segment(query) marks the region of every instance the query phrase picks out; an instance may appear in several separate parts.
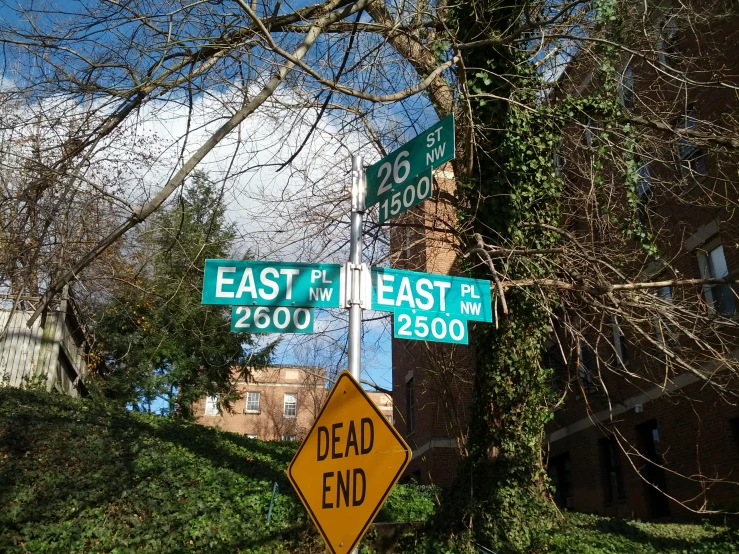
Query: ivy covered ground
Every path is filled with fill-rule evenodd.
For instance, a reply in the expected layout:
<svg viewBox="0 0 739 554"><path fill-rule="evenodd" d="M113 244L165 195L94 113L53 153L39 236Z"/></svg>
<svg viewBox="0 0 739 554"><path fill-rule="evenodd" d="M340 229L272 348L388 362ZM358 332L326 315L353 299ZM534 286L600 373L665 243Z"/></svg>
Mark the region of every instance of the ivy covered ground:
<svg viewBox="0 0 739 554"><path fill-rule="evenodd" d="M154 416L131 413L109 405L36 392L0 389L0 552L108 552L321 553L325 551L285 477L285 469L295 451L296 444L261 442L211 429ZM736 534L727 528L696 525L663 525L623 522L589 516L571 516L551 534L551 543L541 551L564 553L674 552L729 553L739 551ZM457 552L453 545L437 542L430 531L417 524L404 526L378 525L366 542L365 552ZM425 487L397 486L377 521L425 521L433 515L435 491ZM265 523L274 482L279 488L270 526Z"/></svg>

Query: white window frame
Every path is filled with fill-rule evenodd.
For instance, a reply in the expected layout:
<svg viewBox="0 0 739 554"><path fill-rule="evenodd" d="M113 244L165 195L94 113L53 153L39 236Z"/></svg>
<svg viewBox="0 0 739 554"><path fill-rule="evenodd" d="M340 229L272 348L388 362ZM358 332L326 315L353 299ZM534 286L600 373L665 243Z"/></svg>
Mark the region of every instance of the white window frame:
<svg viewBox="0 0 739 554"><path fill-rule="evenodd" d="M593 348L585 341L581 339L579 344L578 361L578 378L581 388L587 393L593 393L598 391L598 387L593 378L594 374L594 368L589 368L585 362L583 354L586 348L593 354L593 363L597 365L597 354Z"/></svg>
<svg viewBox="0 0 739 554"><path fill-rule="evenodd" d="M245 434L246 438L251 439L257 440L258 439L258 435L256 434Z"/></svg>
<svg viewBox="0 0 739 554"><path fill-rule="evenodd" d="M588 117L585 124L585 135L584 133L586 147L592 147L594 134L593 131L593 127L594 123L592 119Z"/></svg>
<svg viewBox="0 0 739 554"><path fill-rule="evenodd" d="M650 204L653 196L652 187L652 178L648 163L643 165L637 170L636 193L639 203L638 208L637 217L641 225L648 226L650 218L649 215Z"/></svg>
<svg viewBox="0 0 739 554"><path fill-rule="evenodd" d="M629 362L628 351L625 345L625 336L621 327L617 316L613 316L612 321L612 327L614 346L618 360L622 366L626 366Z"/></svg>
<svg viewBox="0 0 739 554"><path fill-rule="evenodd" d="M206 396L205 405L204 416L216 416L220 415L220 411L218 405L219 399L219 395L212 396Z"/></svg>
<svg viewBox="0 0 739 554"><path fill-rule="evenodd" d="M282 436L282 440L285 441L294 441L298 440L296 435L286 434L283 435Z"/></svg>
<svg viewBox="0 0 739 554"><path fill-rule="evenodd" d="M698 181L706 177L709 173L707 153L701 147L694 144L687 138L680 138L678 145L678 155L681 174L686 178L691 178ZM691 109L686 112L678 126L679 129L684 129L688 130L697 128L698 121L695 110Z"/></svg>
<svg viewBox="0 0 739 554"><path fill-rule="evenodd" d="M665 346L668 340L672 341L676 341L676 332L674 325L664 320L661 316L656 316L653 321L656 339L661 344ZM666 286L656 290L654 294L665 302L671 304L673 300L672 293L672 287Z"/></svg>
<svg viewBox="0 0 739 554"><path fill-rule="evenodd" d="M566 159L558 149L553 150L553 160L556 177L562 177L564 174L566 162Z"/></svg>
<svg viewBox="0 0 739 554"><path fill-rule="evenodd" d="M670 66L670 57L674 54L671 52L667 52L668 47L671 49L675 47L675 41L678 31L677 22L674 16L671 16L662 20L657 31L658 37L656 48L658 52L658 58L660 62L665 65Z"/></svg>
<svg viewBox="0 0 739 554"><path fill-rule="evenodd" d="M636 103L636 97L634 81L634 75L632 66L629 64L624 69L621 75L618 91L621 105L629 110L634 107Z"/></svg>
<svg viewBox="0 0 739 554"><path fill-rule="evenodd" d="M245 413L257 414L261 412L261 391L247 391L246 396ZM256 402L257 408L249 408L250 402L250 395L256 395Z"/></svg>
<svg viewBox="0 0 739 554"><path fill-rule="evenodd" d="M702 278L721 278L729 276L728 266L721 242L713 242L696 251L700 272ZM728 284L717 284L713 285L707 284L703 286L703 295L710 311L714 313L720 313L724 315L730 315L736 312L736 303L732 287ZM726 287L724 290L731 302L731 310L722 310L718 304L720 299L716 292L721 287ZM723 264L726 268L722 275L716 275L716 269L712 260L712 254L720 250L720 254L723 259Z"/></svg>
<svg viewBox="0 0 739 554"><path fill-rule="evenodd" d="M283 402L283 413L284 417L289 418L293 418L297 417L297 411L298 397L297 393L284 393ZM294 406L294 410L289 410L295 413L288 413L288 406ZM291 402L287 402L289 397L295 400Z"/></svg>

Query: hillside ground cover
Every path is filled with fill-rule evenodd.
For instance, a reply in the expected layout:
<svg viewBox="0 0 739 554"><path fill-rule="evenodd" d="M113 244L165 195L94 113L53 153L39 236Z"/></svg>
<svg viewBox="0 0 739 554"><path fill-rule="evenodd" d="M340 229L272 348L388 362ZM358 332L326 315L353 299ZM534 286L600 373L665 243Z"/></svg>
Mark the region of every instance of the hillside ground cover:
<svg viewBox="0 0 739 554"><path fill-rule="evenodd" d="M285 470L296 449L296 443L264 442L164 417L130 412L116 406L92 400L79 400L33 391L0 389L0 551L13 553L82 552L142 552L275 553L316 554L326 551L286 478ZM652 524L572 514L553 524L550 544L542 546L542 552L608 554L624 552L728 554L739 550L737 535L731 528L711 525ZM436 489L408 484L396 487L378 517L378 523L363 543L363 552L456 552L454 542L437 538L433 531ZM266 523L274 482L279 486L270 524ZM480 545L480 552L494 551L495 545Z"/></svg>

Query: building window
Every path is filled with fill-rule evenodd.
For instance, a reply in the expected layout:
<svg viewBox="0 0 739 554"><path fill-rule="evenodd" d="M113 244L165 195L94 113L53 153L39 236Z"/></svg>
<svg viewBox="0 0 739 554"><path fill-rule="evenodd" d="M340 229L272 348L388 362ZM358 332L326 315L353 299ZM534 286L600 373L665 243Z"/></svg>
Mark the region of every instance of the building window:
<svg viewBox="0 0 739 554"><path fill-rule="evenodd" d="M695 144L688 138L683 137L679 139L678 150L679 163L681 172L684 178L690 178L694 180L700 180L708 174L708 161L707 156L704 150ZM697 117L694 110L690 109L683 118L678 126L679 129L694 130L697 126Z"/></svg>
<svg viewBox="0 0 739 554"><path fill-rule="evenodd" d="M296 441L297 439L298 438L294 435L286 434L282 436L282 440L285 441Z"/></svg>
<svg viewBox="0 0 739 554"><path fill-rule="evenodd" d="M550 459L548 467L548 474L553 491L554 499L557 505L562 508L573 508L572 495L572 479L570 457L568 452Z"/></svg>
<svg viewBox="0 0 739 554"><path fill-rule="evenodd" d="M412 249L413 243L413 228L409 226L404 228L403 234L403 238L404 242L403 246L404 254L404 258L406 261L410 261L413 253Z"/></svg>
<svg viewBox="0 0 739 554"><path fill-rule="evenodd" d="M215 416L219 415L219 411L218 404L219 399L218 394L214 396L207 396L205 406L205 414L203 415L210 416Z"/></svg>
<svg viewBox="0 0 739 554"><path fill-rule="evenodd" d="M406 382L406 400L407 422L407 429L409 434L414 432L415 426L414 415L415 407L414 386L413 377Z"/></svg>
<svg viewBox="0 0 739 554"><path fill-rule="evenodd" d="M251 439L258 439L258 435L256 434L246 434L246 438Z"/></svg>
<svg viewBox="0 0 739 554"><path fill-rule="evenodd" d="M649 227L650 211L653 195L651 174L647 163L638 169L636 185L636 193L638 201L637 210L637 218L640 224L645 227Z"/></svg>
<svg viewBox="0 0 739 554"><path fill-rule="evenodd" d="M261 392L247 392L246 403L246 407L245 411L248 413L260 413L260 406Z"/></svg>
<svg viewBox="0 0 739 554"><path fill-rule="evenodd" d="M563 357L559 344L555 344L545 349L543 354L541 363L542 367L551 370L550 377L551 388L556 395L563 395L567 388L569 381L569 377L567 365Z"/></svg>
<svg viewBox="0 0 739 554"><path fill-rule="evenodd" d="M621 364L625 366L629 361L629 357L626 339L621 326L617 317L614 316L612 326L614 345L617 357Z"/></svg>
<svg viewBox="0 0 739 554"><path fill-rule="evenodd" d="M564 172L565 166L565 159L563 155L558 151L553 151L553 160L556 177L562 177Z"/></svg>
<svg viewBox="0 0 739 554"><path fill-rule="evenodd" d="M597 367L597 363L595 354L591 347L583 340L580 340L579 346L578 367L578 377L582 390L588 393L596 392L597 388L594 379L594 372Z"/></svg>
<svg viewBox="0 0 739 554"><path fill-rule="evenodd" d="M729 276L728 268L724 253L723 246L720 244L712 248L704 250L699 250L697 254L699 266L702 278L724 278ZM712 309L722 314L732 314L735 310L735 303L733 290L730 284L714 284L712 285L704 285L703 294L707 304Z"/></svg>
<svg viewBox="0 0 739 554"><path fill-rule="evenodd" d="M657 48L659 61L663 64L668 65L673 65L675 56L678 52L678 35L677 20L673 17L669 17L662 21L658 30Z"/></svg>
<svg viewBox="0 0 739 554"><path fill-rule="evenodd" d="M731 430L737 451L739 451L739 418L732 418L729 422Z"/></svg>
<svg viewBox="0 0 739 554"><path fill-rule="evenodd" d="M626 498L620 462L619 445L614 437L599 440L599 446L603 476L604 492L606 502L612 502L618 499Z"/></svg>
<svg viewBox="0 0 739 554"><path fill-rule="evenodd" d="M634 76L632 67L629 65L624 70L621 77L621 81L619 87L619 94L622 105L628 109L633 108L635 104L634 81Z"/></svg>
<svg viewBox="0 0 739 554"><path fill-rule="evenodd" d="M668 343L677 344L677 330L674 324L661 317L656 317L654 323L656 339L664 346ZM656 296L660 298L665 304L665 309L667 309L672 302L672 292L671 287L667 286L659 288L655 292Z"/></svg>
<svg viewBox="0 0 739 554"><path fill-rule="evenodd" d="M585 127L584 138L586 146L591 147L593 142L593 124L594 126L593 120L588 116L585 122Z"/></svg>
<svg viewBox="0 0 739 554"><path fill-rule="evenodd" d="M297 417L297 393L284 393L284 417Z"/></svg>

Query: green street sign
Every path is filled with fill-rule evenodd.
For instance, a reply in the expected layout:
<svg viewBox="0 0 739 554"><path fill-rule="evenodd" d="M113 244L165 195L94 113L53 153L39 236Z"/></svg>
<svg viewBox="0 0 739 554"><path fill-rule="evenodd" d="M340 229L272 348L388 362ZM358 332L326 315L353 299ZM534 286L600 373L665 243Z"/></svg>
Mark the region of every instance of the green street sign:
<svg viewBox="0 0 739 554"><path fill-rule="evenodd" d="M317 264L256 261L224 260L207 259L205 264L202 303L218 305L284 306L338 308L341 304L341 266L337 264Z"/></svg>
<svg viewBox="0 0 739 554"><path fill-rule="evenodd" d="M403 213L431 197L433 190L432 168L429 168L421 174L395 189L391 189L383 197L379 199L379 223L383 223L394 217Z"/></svg>
<svg viewBox="0 0 739 554"><path fill-rule="evenodd" d="M313 333L314 325L314 308L297 308L280 306L276 307L262 306L232 306L231 332L268 333L295 333L308 334Z"/></svg>
<svg viewBox="0 0 739 554"><path fill-rule="evenodd" d="M366 206L370 207L386 196L387 192L398 187L427 169L436 167L454 158L455 148L454 117L449 115L430 128L384 158L367 168L366 173L367 192L366 197Z"/></svg>
<svg viewBox="0 0 739 554"><path fill-rule="evenodd" d="M405 312L416 309L416 313L433 317L443 314L469 321L477 321L492 322L490 281L451 276L385 268L372 268L372 309L380 311Z"/></svg>
<svg viewBox="0 0 739 554"><path fill-rule="evenodd" d="M461 344L468 344L468 332L466 320L443 313L428 314L419 310L396 310L393 315L394 323L394 338Z"/></svg>

